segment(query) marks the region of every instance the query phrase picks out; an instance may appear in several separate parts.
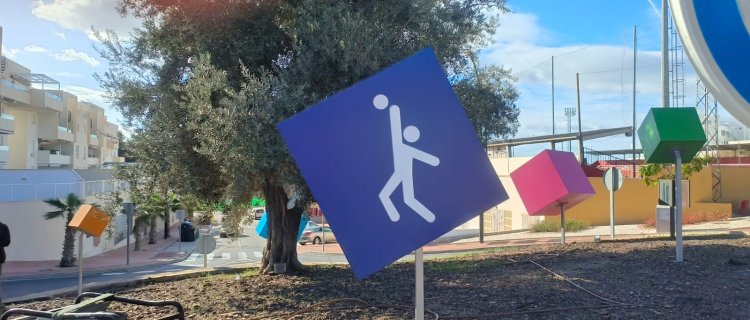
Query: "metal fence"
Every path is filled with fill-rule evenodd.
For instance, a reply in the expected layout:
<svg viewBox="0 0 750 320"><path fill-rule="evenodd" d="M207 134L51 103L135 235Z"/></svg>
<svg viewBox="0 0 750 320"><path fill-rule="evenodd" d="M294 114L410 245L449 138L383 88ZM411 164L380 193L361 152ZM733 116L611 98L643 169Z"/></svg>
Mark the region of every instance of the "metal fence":
<svg viewBox="0 0 750 320"><path fill-rule="evenodd" d="M23 184L0 184L0 202L38 201L56 198L66 198L68 194L73 193L80 197L84 197L100 193L111 192L115 190L116 184L113 180L103 180L99 181L90 181L70 183Z"/></svg>

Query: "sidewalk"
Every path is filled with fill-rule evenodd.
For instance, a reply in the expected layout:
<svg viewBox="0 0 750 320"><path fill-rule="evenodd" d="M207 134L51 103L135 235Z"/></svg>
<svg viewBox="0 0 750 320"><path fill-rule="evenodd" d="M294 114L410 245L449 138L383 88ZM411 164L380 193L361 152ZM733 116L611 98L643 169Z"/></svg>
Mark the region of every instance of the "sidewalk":
<svg viewBox="0 0 750 320"><path fill-rule="evenodd" d="M141 251L130 251L130 264L126 266L126 246L105 253L84 259L84 269L87 274L101 273L127 269L131 270L155 265L170 264L186 258L192 253L195 247L195 242L177 242L179 224L171 228L171 237L164 240L162 234L157 235L158 243L149 245L144 243ZM524 231L485 236L485 243L478 243L478 237L464 230L449 233L449 243L434 242L424 247L424 253L438 253L464 251L502 247L538 244L551 244L560 242L560 233L535 233ZM78 274L78 267L61 268L57 266L59 260L42 261L6 262L3 266L3 279L44 278ZM726 233L738 231L750 234L750 216L723 221L684 226L685 234L708 233ZM609 226L597 226L582 231L565 233L567 242L593 242L596 235L602 240L609 240ZM621 240L660 236L653 228L645 228L640 225L616 225L616 239ZM323 245L297 245L298 253L344 254L337 242ZM459 235L464 239L455 239Z"/></svg>
<svg viewBox="0 0 750 320"><path fill-rule="evenodd" d="M536 233L527 231L484 236L485 243L479 243L478 234L454 241L450 243L431 244L424 247L424 253L438 253L476 250L490 248L538 244L551 244L560 242L560 232L550 232ZM682 226L684 234L717 233L728 233L734 231L743 232L750 235L750 217L741 217L727 220ZM661 236L667 235L657 233L655 228L646 228L641 225L617 225L615 229L615 240L622 240ZM579 242L594 242L594 236L598 236L602 240L610 240L610 226L597 226L578 232L566 232L566 243ZM338 243L328 243L324 245L316 245L308 244L304 246L298 245L298 253L312 253L343 254Z"/></svg>
<svg viewBox="0 0 750 320"><path fill-rule="evenodd" d="M135 244L131 239L130 264L126 265L126 245L99 255L84 258L84 270L87 274L107 272L126 269L130 270L154 265L174 263L189 256L195 248L194 242L186 242L178 243L179 229L179 224L170 228L170 238L164 240L163 233L157 233L157 244L147 244L149 237L144 237L141 251L131 251ZM78 265L72 267L62 268L58 266L60 259L44 261L9 261L3 264L2 278L6 280L12 279L57 277L68 275L77 275L79 271Z"/></svg>

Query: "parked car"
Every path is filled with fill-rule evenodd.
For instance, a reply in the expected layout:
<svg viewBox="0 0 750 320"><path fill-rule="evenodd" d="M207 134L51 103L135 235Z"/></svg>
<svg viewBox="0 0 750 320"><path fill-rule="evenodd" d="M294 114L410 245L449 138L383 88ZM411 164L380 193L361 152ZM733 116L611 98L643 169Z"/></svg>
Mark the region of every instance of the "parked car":
<svg viewBox="0 0 750 320"><path fill-rule="evenodd" d="M259 207L258 208L254 208L252 209L253 211L254 219L256 220L260 220L265 212L265 208Z"/></svg>
<svg viewBox="0 0 750 320"><path fill-rule="evenodd" d="M329 242L336 241L335 235L333 234L332 230L328 227L318 225L314 227L309 227L304 230L300 238L299 242L302 246L308 243L316 244L320 244L324 242L322 241Z"/></svg>

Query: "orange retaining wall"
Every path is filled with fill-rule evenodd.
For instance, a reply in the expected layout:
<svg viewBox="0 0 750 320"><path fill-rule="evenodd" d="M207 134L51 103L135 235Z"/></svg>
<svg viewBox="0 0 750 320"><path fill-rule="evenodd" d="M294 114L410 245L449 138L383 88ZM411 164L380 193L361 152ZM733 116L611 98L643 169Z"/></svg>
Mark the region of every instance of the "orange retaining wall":
<svg viewBox="0 0 750 320"><path fill-rule="evenodd" d="M700 172L693 175L690 180L690 206L683 209L683 213L702 212L712 212L731 213L733 206L738 209L740 200L750 199L750 166L735 167L721 166L723 202L719 203L712 203L712 181L711 168L705 168ZM638 179L626 178L620 190L614 193L615 211L615 224L640 224L650 217L655 217L655 208L658 201L658 191L657 186L647 186ZM606 188L601 177L591 177L590 181L595 190L596 194L578 205L566 211L566 220L588 221L591 225L609 225L609 192ZM546 217L559 221L559 216Z"/></svg>

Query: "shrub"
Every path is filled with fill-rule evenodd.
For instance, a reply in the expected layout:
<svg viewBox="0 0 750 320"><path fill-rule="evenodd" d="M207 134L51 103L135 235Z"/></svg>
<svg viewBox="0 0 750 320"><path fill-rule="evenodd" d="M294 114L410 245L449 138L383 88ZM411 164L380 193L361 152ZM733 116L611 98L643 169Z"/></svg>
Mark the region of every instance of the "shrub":
<svg viewBox="0 0 750 320"><path fill-rule="evenodd" d="M530 230L533 232L560 232L560 224L558 220L554 219L546 219L531 226ZM584 221L570 220L566 220L565 224L566 232L574 232L584 230L589 228L590 224Z"/></svg>
<svg viewBox="0 0 750 320"><path fill-rule="evenodd" d="M731 218L731 214L723 212L694 212L690 213L683 213L683 225L687 225L713 221L722 221ZM643 221L643 225L647 227L656 227L656 222L654 217L649 217Z"/></svg>

